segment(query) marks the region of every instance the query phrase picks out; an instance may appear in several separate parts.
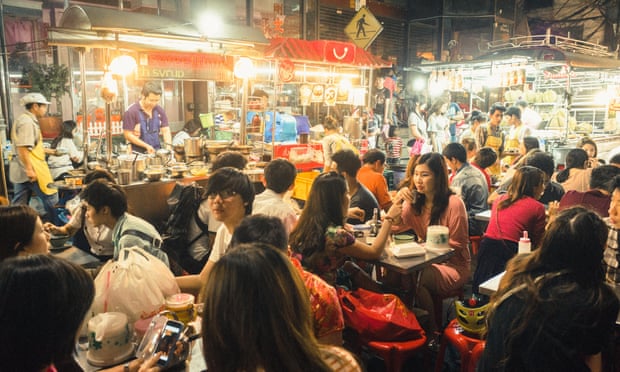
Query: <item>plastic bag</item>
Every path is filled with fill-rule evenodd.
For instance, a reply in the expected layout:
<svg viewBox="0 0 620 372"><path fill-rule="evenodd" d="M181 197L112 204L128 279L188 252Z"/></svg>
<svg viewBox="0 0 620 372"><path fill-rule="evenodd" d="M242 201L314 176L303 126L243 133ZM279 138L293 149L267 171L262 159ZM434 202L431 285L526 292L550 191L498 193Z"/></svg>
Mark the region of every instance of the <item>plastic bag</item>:
<svg viewBox="0 0 620 372"><path fill-rule="evenodd" d="M139 319L145 319L155 315L164 309L165 298L180 291L173 274L170 270L161 260L138 247L121 249L118 261L109 260L103 267L95 279L95 296L91 310L93 315L112 311L127 314L130 324Z"/></svg>
<svg viewBox="0 0 620 372"><path fill-rule="evenodd" d="M362 338L373 341L402 341L422 338L424 333L415 316L396 295L388 294L382 294L373 292L360 288L354 291L349 291L339 288L338 293L346 325L359 333Z"/></svg>

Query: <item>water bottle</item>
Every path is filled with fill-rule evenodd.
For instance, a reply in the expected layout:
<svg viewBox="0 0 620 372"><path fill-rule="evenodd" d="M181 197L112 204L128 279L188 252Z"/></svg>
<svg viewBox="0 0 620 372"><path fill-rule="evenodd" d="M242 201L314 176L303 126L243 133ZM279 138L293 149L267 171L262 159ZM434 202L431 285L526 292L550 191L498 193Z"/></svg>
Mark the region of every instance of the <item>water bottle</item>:
<svg viewBox="0 0 620 372"><path fill-rule="evenodd" d="M522 236L519 241L518 246L518 254L529 253L531 252L531 242L528 236L528 232L524 231Z"/></svg>

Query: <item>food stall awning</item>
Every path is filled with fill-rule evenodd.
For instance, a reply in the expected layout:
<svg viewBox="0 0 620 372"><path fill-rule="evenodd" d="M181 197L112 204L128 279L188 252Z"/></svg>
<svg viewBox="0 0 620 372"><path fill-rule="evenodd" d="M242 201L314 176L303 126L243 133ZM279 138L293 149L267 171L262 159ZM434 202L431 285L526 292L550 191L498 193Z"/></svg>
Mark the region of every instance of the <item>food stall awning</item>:
<svg viewBox="0 0 620 372"><path fill-rule="evenodd" d="M208 34L202 34L195 25L161 16L102 7L78 5L72 5L65 10L59 23L59 27L50 28L48 36L50 45L95 48L115 48L139 51L159 50L164 51L216 53L230 55L258 56L262 54L262 47L270 44L260 30L251 27L228 24L210 30Z"/></svg>
<svg viewBox="0 0 620 372"><path fill-rule="evenodd" d="M271 40L271 44L265 49L264 56L268 58L287 60L303 63L334 64L345 66L353 66L370 69L375 68L391 67L392 63L374 55L359 47L352 43L346 42L326 40L315 40L311 41L291 38L280 38Z"/></svg>
<svg viewBox="0 0 620 372"><path fill-rule="evenodd" d="M472 69L483 68L492 65L510 64L517 63L535 64L540 67L564 65L576 69L620 70L620 61L616 57L616 53L609 51L607 47L597 44L591 43L556 35L547 34L543 35L522 36L504 40L500 40L488 43L489 52L469 61L442 63L430 63L417 66L413 69L426 72L438 69L452 69L466 66Z"/></svg>

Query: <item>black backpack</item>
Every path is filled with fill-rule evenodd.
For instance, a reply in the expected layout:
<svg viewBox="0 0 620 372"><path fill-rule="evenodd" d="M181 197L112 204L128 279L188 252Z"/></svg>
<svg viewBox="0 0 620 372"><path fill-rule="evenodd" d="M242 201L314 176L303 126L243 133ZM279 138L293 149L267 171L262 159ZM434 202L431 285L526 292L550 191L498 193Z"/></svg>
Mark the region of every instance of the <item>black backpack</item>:
<svg viewBox="0 0 620 372"><path fill-rule="evenodd" d="M176 275L181 275L184 271L193 274L198 274L202 269L209 255L207 254L203 260L199 261L195 260L188 252L188 248L202 237L208 234L208 226L199 217L198 212L200 205L206 198L205 191L203 187L193 182L192 184L185 186L177 184L171 195L168 199L168 204L171 212L168 219L164 230L162 250L167 253L171 262L171 268ZM200 229L200 233L194 237L189 237L188 228L192 217Z"/></svg>

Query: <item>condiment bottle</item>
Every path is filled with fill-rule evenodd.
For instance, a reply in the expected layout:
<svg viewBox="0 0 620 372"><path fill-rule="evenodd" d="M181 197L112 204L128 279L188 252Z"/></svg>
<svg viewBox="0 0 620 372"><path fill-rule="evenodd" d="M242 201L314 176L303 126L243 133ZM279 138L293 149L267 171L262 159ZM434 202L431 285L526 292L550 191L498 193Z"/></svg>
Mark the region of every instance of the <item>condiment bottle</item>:
<svg viewBox="0 0 620 372"><path fill-rule="evenodd" d="M378 233L379 229L378 223L378 209L374 208L373 212L373 216L370 222L371 229L369 235L369 236L374 237L376 237Z"/></svg>
<svg viewBox="0 0 620 372"><path fill-rule="evenodd" d="M518 254L526 253L530 253L531 251L531 242L528 236L528 232L524 231L522 236L519 241L518 246Z"/></svg>

